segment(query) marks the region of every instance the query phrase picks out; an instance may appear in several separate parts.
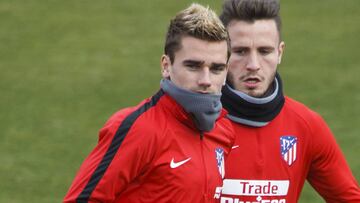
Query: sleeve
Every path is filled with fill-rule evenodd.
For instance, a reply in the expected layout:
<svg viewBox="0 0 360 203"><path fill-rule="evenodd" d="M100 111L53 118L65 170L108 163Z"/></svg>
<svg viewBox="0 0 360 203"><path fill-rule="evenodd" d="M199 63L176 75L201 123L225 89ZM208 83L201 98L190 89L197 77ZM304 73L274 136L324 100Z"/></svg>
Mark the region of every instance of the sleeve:
<svg viewBox="0 0 360 203"><path fill-rule="evenodd" d="M349 167L332 133L322 118L316 114L313 122L312 143L312 151L313 157L308 176L308 180L318 193L328 202L345 202L349 203L354 202L360 202L360 188Z"/></svg>
<svg viewBox="0 0 360 203"><path fill-rule="evenodd" d="M64 203L83 202L90 202L88 203L100 202L104 203L113 202L129 185L133 180L143 174L150 163L153 157L155 149L154 138L153 133L144 127L145 123L137 120L132 122L127 119L128 117L119 121L106 124L99 134L99 141L97 145L83 163L80 168L69 190L64 199Z"/></svg>

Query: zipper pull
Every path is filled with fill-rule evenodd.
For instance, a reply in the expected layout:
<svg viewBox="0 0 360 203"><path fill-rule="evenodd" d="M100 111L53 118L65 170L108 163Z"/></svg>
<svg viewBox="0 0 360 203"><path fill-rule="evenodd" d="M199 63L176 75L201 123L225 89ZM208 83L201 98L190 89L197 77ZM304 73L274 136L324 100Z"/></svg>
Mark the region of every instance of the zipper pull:
<svg viewBox="0 0 360 203"><path fill-rule="evenodd" d="M203 140L204 135L203 132L200 132L200 140Z"/></svg>

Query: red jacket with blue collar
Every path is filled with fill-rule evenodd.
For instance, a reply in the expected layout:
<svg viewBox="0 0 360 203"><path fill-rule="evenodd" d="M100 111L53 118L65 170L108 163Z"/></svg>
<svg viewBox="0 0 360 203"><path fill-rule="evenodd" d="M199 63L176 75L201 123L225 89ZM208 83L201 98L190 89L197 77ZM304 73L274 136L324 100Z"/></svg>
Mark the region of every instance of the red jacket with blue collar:
<svg viewBox="0 0 360 203"><path fill-rule="evenodd" d="M263 127L251 127L233 122L236 135L236 139L232 150L226 162L226 174L220 203L297 203L305 181L306 179L327 202L336 203L360 203L360 189L346 161L329 128L320 116L303 105L287 97L286 96L284 106L279 114L267 125Z"/></svg>
<svg viewBox="0 0 360 203"><path fill-rule="evenodd" d="M123 109L112 116L107 122L100 132L98 144L84 162L81 167L64 199L65 203L76 202L113 202L117 203L124 202L215 202L214 196L217 188L222 186L222 180L224 173L224 158L229 152L234 140L234 135L230 121L224 117L226 113L223 111L217 120L214 128L211 132L201 133L196 129L190 115L169 96L161 90L151 98L145 100L135 107Z"/></svg>

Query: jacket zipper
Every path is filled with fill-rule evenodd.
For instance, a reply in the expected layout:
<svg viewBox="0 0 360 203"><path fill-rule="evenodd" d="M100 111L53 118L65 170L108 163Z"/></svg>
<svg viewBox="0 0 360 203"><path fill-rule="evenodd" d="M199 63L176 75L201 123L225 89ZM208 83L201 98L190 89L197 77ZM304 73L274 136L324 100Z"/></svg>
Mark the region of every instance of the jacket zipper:
<svg viewBox="0 0 360 203"><path fill-rule="evenodd" d="M200 134L200 141L201 151L201 155L203 167L204 173L203 172L204 176L204 181L205 189L204 198L205 202L207 201L208 191L207 174L206 165L204 155L203 149L204 151L203 143L204 135L202 131Z"/></svg>

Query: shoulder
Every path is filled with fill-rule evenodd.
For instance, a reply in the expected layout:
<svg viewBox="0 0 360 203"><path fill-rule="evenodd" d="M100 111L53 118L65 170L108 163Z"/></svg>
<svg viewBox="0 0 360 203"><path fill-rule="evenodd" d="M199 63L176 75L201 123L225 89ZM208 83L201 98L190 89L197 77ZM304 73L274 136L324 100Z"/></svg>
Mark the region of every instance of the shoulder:
<svg viewBox="0 0 360 203"><path fill-rule="evenodd" d="M317 145L325 145L326 142L331 142L333 139L333 135L329 127L323 118L316 112L307 107L303 104L288 97L286 99L283 111L283 115L284 123L288 125L295 126L295 128L305 133L308 139L312 142L315 147L320 147Z"/></svg>
<svg viewBox="0 0 360 203"><path fill-rule="evenodd" d="M128 107L120 110L116 112L108 119L103 127L100 131L100 138L105 135L114 135L117 131L121 131L134 133L141 132L146 132L150 133L151 131L155 131L155 125L154 125L156 114L158 114L159 109L150 103L153 101L149 98L144 100L137 105L132 107Z"/></svg>
<svg viewBox="0 0 360 203"><path fill-rule="evenodd" d="M325 153L325 151L332 150L338 148L336 143L335 138L329 127L323 118L316 112L307 107L303 104L293 99L286 97L286 99L283 111L283 115L284 125L297 130L297 132L301 133L302 137L307 140L308 145L310 150L309 153L313 153L314 157L323 156Z"/></svg>
<svg viewBox="0 0 360 203"><path fill-rule="evenodd" d="M306 125L311 126L317 123L323 123L324 121L322 117L319 114L303 104L289 97L285 97L285 103L283 111L286 115L286 117L297 119L301 122L304 122Z"/></svg>

